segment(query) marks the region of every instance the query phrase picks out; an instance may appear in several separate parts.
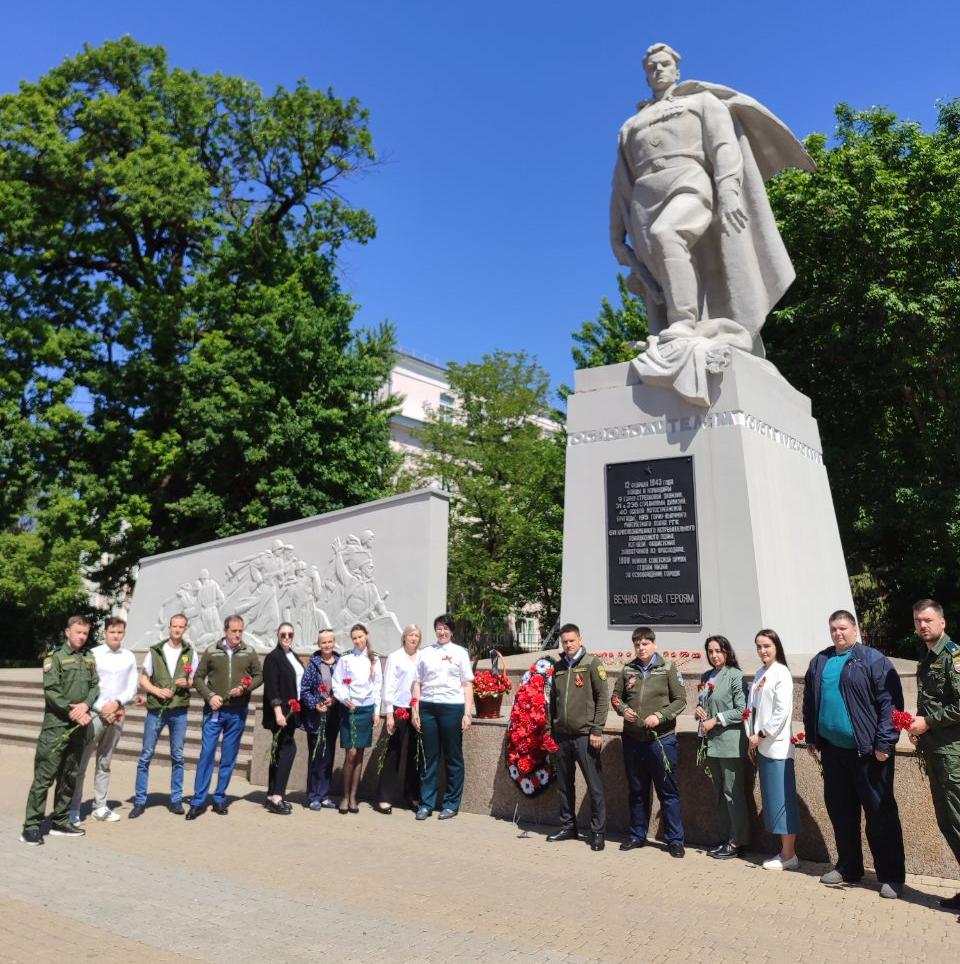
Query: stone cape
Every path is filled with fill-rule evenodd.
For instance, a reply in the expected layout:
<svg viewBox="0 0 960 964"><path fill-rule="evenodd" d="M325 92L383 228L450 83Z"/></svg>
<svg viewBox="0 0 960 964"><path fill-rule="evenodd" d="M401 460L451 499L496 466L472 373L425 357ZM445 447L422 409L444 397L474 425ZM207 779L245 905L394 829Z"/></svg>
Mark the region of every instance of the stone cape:
<svg viewBox="0 0 960 964"><path fill-rule="evenodd" d="M730 112L743 161L742 202L749 221L742 233L724 234L716 218L691 252L700 282L703 305L702 320L730 321L729 331L719 333L718 341L764 356L760 330L767 315L796 277L775 222L763 182L787 166L814 171L814 162L786 126L756 100L725 86L690 80L678 84L672 97L679 100L685 96L705 93L720 100ZM631 215L633 181L624 149L622 128L613 180L612 205L617 208L634 250L642 263L648 254ZM666 326L665 306L657 291L637 284L638 278L632 275L628 286L646 299L651 332L658 333ZM749 334L752 344L748 348L742 334ZM646 263L647 272L655 277L656 270Z"/></svg>

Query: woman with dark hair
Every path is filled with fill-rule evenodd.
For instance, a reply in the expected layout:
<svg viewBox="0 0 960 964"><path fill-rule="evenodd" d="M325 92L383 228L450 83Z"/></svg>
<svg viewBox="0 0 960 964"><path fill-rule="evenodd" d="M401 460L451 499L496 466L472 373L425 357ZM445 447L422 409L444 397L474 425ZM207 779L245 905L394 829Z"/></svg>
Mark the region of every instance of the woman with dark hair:
<svg viewBox="0 0 960 964"><path fill-rule="evenodd" d="M747 732L749 740L749 756L757 763L760 781L764 823L768 832L781 836L781 848L779 854L763 863L764 869L779 871L797 869L800 864L795 851L796 835L799 829L799 815L796 788L794 750L792 742L793 680L787 665L781 640L775 631L762 628L755 637L756 648L762 664L751 686L748 704Z"/></svg>
<svg viewBox="0 0 960 964"><path fill-rule="evenodd" d="M749 841L749 821L746 804L743 756L746 751L746 736L742 722L746 701L744 679L731 644L723 635L708 637L705 646L706 659L712 668L702 675L698 688L698 703L694 715L698 722L698 733L705 746L707 764L717 797L716 825L718 844L708 851L709 856L720 859L741 856Z"/></svg>
<svg viewBox="0 0 960 964"><path fill-rule="evenodd" d="M402 799L408 802L419 801L419 780L415 740L411 738L411 711L412 691L416 676L422 635L419 626L412 624L405 627L401 636L401 647L388 656L384 667L383 712L385 716L385 726L389 737L379 769L378 812L385 814L392 814L392 804Z"/></svg>
<svg viewBox="0 0 960 964"><path fill-rule="evenodd" d="M424 760L421 773L420 804L416 814L416 820L424 820L430 817L437 803L439 759L442 751L446 770L446 785L442 800L439 820L455 817L461 804L464 780L464 766L462 748L462 733L470 726L473 709L473 672L467 651L452 641L454 628L452 616L444 614L434 620L436 643L421 651L413 693L412 711L414 728L421 734Z"/></svg>
<svg viewBox="0 0 960 964"><path fill-rule="evenodd" d="M264 806L271 813L285 815L291 813L291 806L284 799L290 772L296 755L295 733L300 723L299 703L300 683L304 673L303 666L293 651L294 627L285 621L278 626L277 646L264 658L263 669L264 687L262 709L262 726L273 733L274 737L268 774L268 788Z"/></svg>
<svg viewBox="0 0 960 964"><path fill-rule="evenodd" d="M303 726L307 735L308 760L307 767L307 784L308 806L310 810L334 809L336 805L329 797L336 744L340 720L340 706L334 698L332 680L333 672L340 657L336 650L336 639L333 630L323 629L318 633L317 649L311 656L302 681L300 695L303 713Z"/></svg>
<svg viewBox="0 0 960 964"><path fill-rule="evenodd" d="M364 750L372 744L373 729L379 723L379 709L382 680L380 663L370 644L367 628L358 622L350 630L353 649L338 661L332 677L334 698L343 706L340 721L340 743L346 752L343 769L343 781L344 795L339 808L341 814L358 813L358 793L362 770Z"/></svg>

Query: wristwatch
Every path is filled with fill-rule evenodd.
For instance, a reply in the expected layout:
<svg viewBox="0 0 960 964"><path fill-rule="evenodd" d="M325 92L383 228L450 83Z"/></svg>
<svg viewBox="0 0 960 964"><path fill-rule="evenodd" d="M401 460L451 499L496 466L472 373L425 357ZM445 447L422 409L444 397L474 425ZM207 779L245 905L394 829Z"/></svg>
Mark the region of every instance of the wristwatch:
<svg viewBox="0 0 960 964"><path fill-rule="evenodd" d="M767 734L764 730L760 729L762 730L757 731L757 736L762 739L766 739L767 738Z"/></svg>

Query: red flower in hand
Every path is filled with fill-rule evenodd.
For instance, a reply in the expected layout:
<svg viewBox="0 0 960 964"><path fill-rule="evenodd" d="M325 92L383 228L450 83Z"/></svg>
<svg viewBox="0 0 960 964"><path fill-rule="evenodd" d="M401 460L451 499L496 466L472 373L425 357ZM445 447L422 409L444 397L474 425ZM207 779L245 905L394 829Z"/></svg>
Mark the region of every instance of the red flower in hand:
<svg viewBox="0 0 960 964"><path fill-rule="evenodd" d="M915 720L909 712L894 710L892 713L892 724L898 732L908 730Z"/></svg>
<svg viewBox="0 0 960 964"><path fill-rule="evenodd" d="M244 675L239 681L241 686L245 688L250 688L252 684L252 679L249 675Z"/></svg>
<svg viewBox="0 0 960 964"><path fill-rule="evenodd" d="M318 688L318 693L323 694L327 693L329 688L325 685L321 684Z"/></svg>
<svg viewBox="0 0 960 964"><path fill-rule="evenodd" d="M301 705L299 701L295 699L291 698L288 703L291 713L301 713Z"/></svg>
<svg viewBox="0 0 960 964"><path fill-rule="evenodd" d="M750 709L744 709L741 715L741 720L744 721L748 720L750 717Z"/></svg>
<svg viewBox="0 0 960 964"><path fill-rule="evenodd" d="M418 701L416 698L412 698L410 702L410 705L411 709L417 705Z"/></svg>
<svg viewBox="0 0 960 964"><path fill-rule="evenodd" d="M619 708L621 702L619 697L614 696L611 701L613 706L615 709Z"/></svg>

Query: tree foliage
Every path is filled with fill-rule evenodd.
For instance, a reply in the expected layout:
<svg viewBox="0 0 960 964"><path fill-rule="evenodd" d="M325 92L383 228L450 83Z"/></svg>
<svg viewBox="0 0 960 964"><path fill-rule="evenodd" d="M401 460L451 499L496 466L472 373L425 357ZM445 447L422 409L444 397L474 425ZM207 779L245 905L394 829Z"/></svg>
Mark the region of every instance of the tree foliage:
<svg viewBox="0 0 960 964"><path fill-rule="evenodd" d="M960 99L941 105L936 129L929 133L881 108L857 112L842 104L837 110L836 145L828 146L823 135L810 136L806 146L818 165L815 174L787 170L770 184L770 197L798 278L764 328L769 356L791 383L810 396L818 419L843 543L858 605L875 637L894 644L911 636L910 603L928 594L954 602L960 582L960 303Z"/></svg>
<svg viewBox="0 0 960 964"><path fill-rule="evenodd" d="M432 411L419 433L424 449L410 469L417 485L439 481L454 493L450 519L448 601L452 612L468 626L466 642L474 649L499 638L501 627L510 615L519 616L526 604L538 604L541 627L548 630L559 614L559 601L562 543L565 436L560 425L552 420L547 373L527 354L497 351L476 363L449 365L449 383L458 403L451 409Z"/></svg>
<svg viewBox="0 0 960 964"><path fill-rule="evenodd" d="M381 394L392 363L392 330L351 331L355 307L337 282L336 259L342 244L367 242L375 232L371 216L343 200L342 181L375 161L366 113L359 104L301 84L266 95L246 79L170 68L164 51L126 38L84 51L0 101L0 529L55 556L67 545L81 552L93 581L110 596L123 589L139 556L377 497L392 469L388 425L393 400Z"/></svg>
<svg viewBox="0 0 960 964"><path fill-rule="evenodd" d="M635 343L646 339L649 333L645 306L642 300L631 294L627 289L625 276L618 275L617 280L621 303L620 308L614 308L606 297L601 300L601 312L596 320L588 320L572 335L575 344L572 350L573 360L577 368L587 368L629 361L638 355Z"/></svg>

